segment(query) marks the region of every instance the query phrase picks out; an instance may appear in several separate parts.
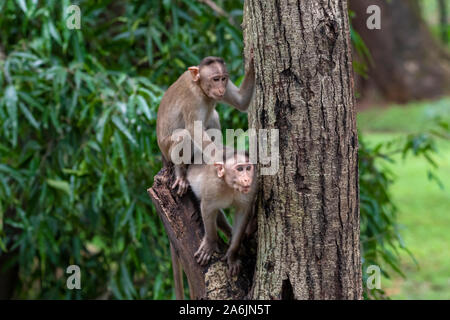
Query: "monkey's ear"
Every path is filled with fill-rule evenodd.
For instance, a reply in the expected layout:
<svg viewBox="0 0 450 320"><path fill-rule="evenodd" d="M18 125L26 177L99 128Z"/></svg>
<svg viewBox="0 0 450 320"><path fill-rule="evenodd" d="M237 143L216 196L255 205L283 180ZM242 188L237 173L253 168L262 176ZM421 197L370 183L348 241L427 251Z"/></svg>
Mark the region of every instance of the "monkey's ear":
<svg viewBox="0 0 450 320"><path fill-rule="evenodd" d="M194 81L197 82L200 78L199 67L196 66L192 66L187 69L189 70Z"/></svg>
<svg viewBox="0 0 450 320"><path fill-rule="evenodd" d="M217 171L217 175L220 179L221 178L223 177L225 173L224 164L221 162L215 162L214 165Z"/></svg>

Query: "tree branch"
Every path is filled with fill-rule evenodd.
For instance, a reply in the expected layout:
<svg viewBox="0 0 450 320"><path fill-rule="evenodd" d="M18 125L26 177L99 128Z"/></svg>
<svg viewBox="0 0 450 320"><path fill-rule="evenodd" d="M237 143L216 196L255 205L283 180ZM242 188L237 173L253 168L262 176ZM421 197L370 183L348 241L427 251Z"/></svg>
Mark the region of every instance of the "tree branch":
<svg viewBox="0 0 450 320"><path fill-rule="evenodd" d="M198 0L198 1L207 5L208 6L215 12L220 16L224 16L224 17L228 18L228 22L233 25L237 25L236 24L232 16L223 9L217 5L214 1L210 0Z"/></svg>

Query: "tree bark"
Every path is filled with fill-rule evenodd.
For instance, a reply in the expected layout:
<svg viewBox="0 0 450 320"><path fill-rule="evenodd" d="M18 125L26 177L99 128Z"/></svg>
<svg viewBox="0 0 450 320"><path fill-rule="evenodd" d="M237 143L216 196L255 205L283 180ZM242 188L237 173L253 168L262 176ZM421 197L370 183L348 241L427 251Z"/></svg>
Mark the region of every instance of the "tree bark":
<svg viewBox="0 0 450 320"><path fill-rule="evenodd" d="M191 190L181 198L169 187L173 184L173 166L163 168L155 177L153 186L147 190L154 204L157 212L163 223L173 249L178 256L189 283L191 298L196 299L244 299L249 291L254 265L250 264L255 260L248 256L244 260L244 268L238 277L230 278L227 274L228 268L227 263L220 259L226 251L226 245L222 240L219 246L221 253L215 254L212 260L207 266L203 267L196 262L194 255L198 248L204 233L204 229L198 204ZM247 255L246 251L242 254Z"/></svg>
<svg viewBox="0 0 450 320"><path fill-rule="evenodd" d="M246 0L244 7L244 40L247 54L250 47L254 50L257 81L255 95L249 113L249 126L258 129L279 129L280 169L275 175L261 176L259 198L257 203L258 223L258 240L256 268L251 295L252 299L362 299L361 259L360 255L357 151L358 143L355 119L354 94L347 2L340 0L315 1L285 0L264 1L260 0Z"/></svg>
<svg viewBox="0 0 450 320"><path fill-rule="evenodd" d="M350 8L356 15L352 22L355 29L361 36L369 50L373 60L373 64L369 66L369 78L387 100L403 103L413 100L433 98L450 93L450 56L445 50L432 36L420 16L416 2L412 0L397 0L393 1L377 0L350 0ZM381 9L381 29L368 30L366 23L369 16L366 12L369 5L378 5Z"/></svg>

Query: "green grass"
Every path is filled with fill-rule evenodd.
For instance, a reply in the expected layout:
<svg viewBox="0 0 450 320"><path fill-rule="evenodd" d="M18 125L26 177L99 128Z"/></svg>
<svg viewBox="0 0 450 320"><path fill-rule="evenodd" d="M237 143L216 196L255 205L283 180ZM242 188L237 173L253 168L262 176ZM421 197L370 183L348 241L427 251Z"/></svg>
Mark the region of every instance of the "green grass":
<svg viewBox="0 0 450 320"><path fill-rule="evenodd" d="M417 132L432 128L434 125L432 119L436 116L440 116L445 119L450 119L450 98L449 97L431 102L423 102L411 103L407 105L393 105L388 108L374 108L363 111L358 114L358 128L364 132L395 132L406 133Z"/></svg>
<svg viewBox="0 0 450 320"><path fill-rule="evenodd" d="M444 189L440 188L436 182L428 180L427 175L430 166L424 159L412 157L402 160L400 156L396 157L396 163L392 164L385 163L397 174L397 179L392 188L392 196L399 209L398 218L400 223L403 227L401 231L405 244L417 260L418 266L406 253L402 253L402 269L407 277L395 276L391 279L383 279L382 286L392 299L450 299L450 141L442 141L438 143L439 154L434 157L439 166L437 173L444 185ZM430 111L438 112L446 118L450 119L450 99L444 99L436 102L415 104L408 106L379 109L373 109L361 112L358 116L358 126L367 142L372 143L391 140L411 132L416 132L432 127Z"/></svg>

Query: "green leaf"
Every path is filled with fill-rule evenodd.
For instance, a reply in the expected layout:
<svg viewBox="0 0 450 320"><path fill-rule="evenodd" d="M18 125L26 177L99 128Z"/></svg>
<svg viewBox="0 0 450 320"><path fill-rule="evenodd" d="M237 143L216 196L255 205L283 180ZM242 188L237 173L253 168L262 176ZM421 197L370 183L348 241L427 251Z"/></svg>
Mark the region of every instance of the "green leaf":
<svg viewBox="0 0 450 320"><path fill-rule="evenodd" d="M46 179L47 184L52 187L56 189L60 190L64 192L68 195L70 195L70 187L69 183L63 180Z"/></svg>
<svg viewBox="0 0 450 320"><path fill-rule="evenodd" d="M121 138L119 133L117 131L115 132L114 133L114 142L116 146L119 153L119 156L121 160L124 167L125 168L127 168L128 164L127 158L124 146Z"/></svg>
<svg viewBox="0 0 450 320"><path fill-rule="evenodd" d="M36 120L32 114L23 103L19 103L19 106L22 112L29 122L34 128L39 129L39 124Z"/></svg>
<svg viewBox="0 0 450 320"><path fill-rule="evenodd" d="M131 299L135 294L136 296L136 292L134 288L133 282L132 282L127 268L125 264L123 263L121 263L121 276L120 278L122 287L125 291L126 292L129 299Z"/></svg>
<svg viewBox="0 0 450 320"><path fill-rule="evenodd" d="M10 85L6 88L5 93L5 97L7 110L9 115L12 126L12 129L13 133L11 142L14 147L15 147L17 143L18 125L17 103L18 101L17 93L15 87L12 85Z"/></svg>
<svg viewBox="0 0 450 320"><path fill-rule="evenodd" d="M59 33L55 27L52 21L53 20L48 20L48 26L50 34L55 41L60 45L62 44L60 35Z"/></svg>
<svg viewBox="0 0 450 320"><path fill-rule="evenodd" d="M95 205L101 207L103 203L103 186L106 180L106 172L105 170L102 174L102 176L98 185L95 200Z"/></svg>
<svg viewBox="0 0 450 320"><path fill-rule="evenodd" d="M0 247L1 251L6 252L8 251L5 244L4 243L2 238L0 238ZM1 228L0 230L1 232Z"/></svg>
<svg viewBox="0 0 450 320"><path fill-rule="evenodd" d="M153 299L156 300L161 298L161 297L162 277L160 273L158 273L155 280L153 287Z"/></svg>
<svg viewBox="0 0 450 320"><path fill-rule="evenodd" d="M133 145L137 146L137 143L135 139L123 123L121 119L116 115L112 116L112 121L116 126L127 138Z"/></svg>
<svg viewBox="0 0 450 320"><path fill-rule="evenodd" d="M151 121L155 119L155 116L150 109L145 99L140 95L137 96L137 101L140 109L145 115L149 121Z"/></svg>
<svg viewBox="0 0 450 320"><path fill-rule="evenodd" d="M18 3L20 7L27 17L29 15L27 5L25 0L16 0Z"/></svg>
<svg viewBox="0 0 450 320"><path fill-rule="evenodd" d="M100 118L97 123L96 130L96 138L99 143L103 143L104 131L106 123L107 124L110 114L113 110L114 109L113 107L109 107L103 114Z"/></svg>
<svg viewBox="0 0 450 320"><path fill-rule="evenodd" d="M113 278L111 281L109 286L115 297L120 300L123 300L124 298L119 288L115 279Z"/></svg>
<svg viewBox="0 0 450 320"><path fill-rule="evenodd" d="M119 183L123 194L125 198L125 203L128 205L130 202L130 195L129 191L128 186L125 179L123 173L119 174Z"/></svg>
<svg viewBox="0 0 450 320"><path fill-rule="evenodd" d="M44 112L44 106L41 106L43 105L39 103L37 99L30 96L30 94L22 91L19 91L18 94L19 97L26 102L27 105L32 106L36 108L42 112L43 110Z"/></svg>

